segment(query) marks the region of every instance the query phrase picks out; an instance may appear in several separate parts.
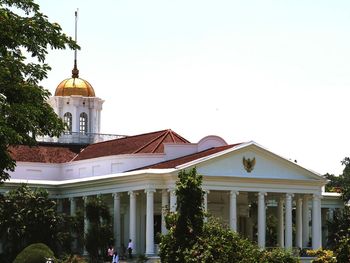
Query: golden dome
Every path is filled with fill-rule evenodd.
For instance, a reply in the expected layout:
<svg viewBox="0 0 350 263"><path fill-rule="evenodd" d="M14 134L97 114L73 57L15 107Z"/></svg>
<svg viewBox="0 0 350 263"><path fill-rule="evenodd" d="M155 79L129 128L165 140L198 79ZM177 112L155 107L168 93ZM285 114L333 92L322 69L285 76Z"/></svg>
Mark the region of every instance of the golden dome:
<svg viewBox="0 0 350 263"><path fill-rule="evenodd" d="M77 77L73 77L64 80L58 85L55 92L55 96L63 96L80 95L86 97L95 97L95 93L93 88L89 82L83 79Z"/></svg>

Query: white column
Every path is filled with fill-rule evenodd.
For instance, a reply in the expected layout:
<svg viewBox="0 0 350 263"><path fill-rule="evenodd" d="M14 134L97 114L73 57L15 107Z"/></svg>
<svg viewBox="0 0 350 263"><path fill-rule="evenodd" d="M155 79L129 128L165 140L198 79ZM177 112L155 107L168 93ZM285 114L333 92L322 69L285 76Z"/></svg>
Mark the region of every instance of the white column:
<svg viewBox="0 0 350 263"><path fill-rule="evenodd" d="M177 202L175 191L175 189L169 189L170 195L170 212L176 212Z"/></svg>
<svg viewBox="0 0 350 263"><path fill-rule="evenodd" d="M145 190L146 196L146 250L145 254L148 255L154 255L154 195L155 189L147 189Z"/></svg>
<svg viewBox="0 0 350 263"><path fill-rule="evenodd" d="M163 235L167 233L166 223L165 222L165 218L169 204L169 202L168 191L164 189L162 191L162 210L161 221L162 219L161 231Z"/></svg>
<svg viewBox="0 0 350 263"><path fill-rule="evenodd" d="M292 248L292 239L293 241L292 234L292 197L293 195L289 193L286 194L285 215L285 247L288 249Z"/></svg>
<svg viewBox="0 0 350 263"><path fill-rule="evenodd" d="M207 218L206 214L208 210L208 195L210 191L208 190L206 190L204 191L203 202L205 216L204 217L204 221L207 222L208 218Z"/></svg>
<svg viewBox="0 0 350 263"><path fill-rule="evenodd" d="M280 197L278 201L278 227L277 238L278 246L282 248L284 247L284 198Z"/></svg>
<svg viewBox="0 0 350 263"><path fill-rule="evenodd" d="M82 197L84 209L84 238L85 240L88 232L88 226L89 224L86 213L86 207L88 199L87 195ZM85 256L87 253L86 246L84 246L83 253Z"/></svg>
<svg viewBox="0 0 350 263"><path fill-rule="evenodd" d="M301 248L302 248L302 211L302 200L301 196L298 196L296 202L296 247Z"/></svg>
<svg viewBox="0 0 350 263"><path fill-rule="evenodd" d="M309 202L309 197L306 195L303 196L302 209L302 242L303 248L308 247L309 239Z"/></svg>
<svg viewBox="0 0 350 263"><path fill-rule="evenodd" d="M74 197L70 197L69 199L70 203L70 216L75 216L76 212L76 201Z"/></svg>
<svg viewBox="0 0 350 263"><path fill-rule="evenodd" d="M321 212L320 199L320 195L316 194L313 195L312 206L312 249L316 250L317 249L321 248L322 244L321 239Z"/></svg>
<svg viewBox="0 0 350 263"><path fill-rule="evenodd" d="M70 197L69 199L70 203L70 216L75 216L76 214L76 201L74 197ZM72 241L71 248L72 246L72 251L76 251L78 246L77 235L74 231L74 233L72 233L73 240ZM85 225L85 220L84 222L84 227Z"/></svg>
<svg viewBox="0 0 350 263"><path fill-rule="evenodd" d="M129 237L132 241L134 245L136 242L136 193L132 191L129 191L128 193L130 197L130 204L129 211L130 209L129 222L129 233L130 237Z"/></svg>
<svg viewBox="0 0 350 263"><path fill-rule="evenodd" d="M235 190L231 190L233 191L230 191L230 227L233 231L237 232L237 196L239 193L239 192Z"/></svg>
<svg viewBox="0 0 350 263"><path fill-rule="evenodd" d="M261 248L265 248L265 244L266 240L265 241L266 235L266 212L265 199L266 193L264 192L259 192L258 195L258 246Z"/></svg>
<svg viewBox="0 0 350 263"><path fill-rule="evenodd" d="M113 196L114 203L112 204L114 205L113 216L114 223L113 225L115 244L115 249L120 248L121 246L121 237L120 232L121 234L120 215L120 193L114 193Z"/></svg>

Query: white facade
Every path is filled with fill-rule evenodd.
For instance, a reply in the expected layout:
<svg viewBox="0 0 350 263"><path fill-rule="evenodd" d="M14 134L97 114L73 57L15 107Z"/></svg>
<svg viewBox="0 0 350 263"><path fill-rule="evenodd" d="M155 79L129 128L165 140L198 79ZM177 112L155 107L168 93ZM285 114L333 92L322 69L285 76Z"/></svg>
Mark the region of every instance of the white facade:
<svg viewBox="0 0 350 263"><path fill-rule="evenodd" d="M73 200L81 202L90 196L102 195L109 205L114 218L114 233L116 241L115 246L119 248L131 238L135 241L135 253L155 254L157 248L155 244L155 232L166 232L164 225L164 207L168 206L171 210L175 210L176 202L174 190L178 172L183 169L197 168L198 173L203 174L203 187L207 192L205 206L210 213L221 218L234 230L254 241L261 247L267 247L266 232L267 218L274 214L278 220L277 232L278 244L283 247L307 247L318 248L322 246L322 213L343 207L341 201L333 194L328 194L321 192L327 179L273 153L253 142L244 143L237 146L182 163L170 168L159 169L151 168L136 170L135 169L171 160L180 156L185 156L228 144L222 139L215 136L208 136L197 144L167 145L163 154L137 154L108 156L59 164L50 164L17 162L17 168L11 175L11 180L5 184L4 190L14 187L23 182L33 186L40 186L49 190L53 197L69 204L69 213L75 213L77 208ZM251 172L246 172L242 159L255 158L255 166ZM293 244L292 219L292 212L296 208L295 218L297 236Z"/></svg>

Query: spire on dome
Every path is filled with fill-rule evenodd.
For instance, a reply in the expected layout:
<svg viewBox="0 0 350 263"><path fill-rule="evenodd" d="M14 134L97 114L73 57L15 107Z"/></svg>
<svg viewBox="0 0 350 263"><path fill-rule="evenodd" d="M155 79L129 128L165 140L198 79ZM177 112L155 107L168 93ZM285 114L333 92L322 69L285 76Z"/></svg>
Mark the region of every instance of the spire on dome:
<svg viewBox="0 0 350 263"><path fill-rule="evenodd" d="M79 71L77 67L77 49L75 49L74 52L74 66L72 72L72 78L79 78ZM78 8L76 12L75 10L75 41L77 44L77 28L78 12Z"/></svg>

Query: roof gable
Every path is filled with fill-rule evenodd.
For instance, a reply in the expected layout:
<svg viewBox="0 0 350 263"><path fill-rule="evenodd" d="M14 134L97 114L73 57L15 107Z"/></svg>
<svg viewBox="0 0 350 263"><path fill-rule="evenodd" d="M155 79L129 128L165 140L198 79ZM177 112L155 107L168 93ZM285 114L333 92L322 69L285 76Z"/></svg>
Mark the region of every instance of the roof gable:
<svg viewBox="0 0 350 263"><path fill-rule="evenodd" d="M190 142L170 129L165 130L127 137L103 142L99 143L92 144L85 148L74 160L75 161L88 159L106 156L126 154L149 153L164 153L164 143L179 143L181 144Z"/></svg>

